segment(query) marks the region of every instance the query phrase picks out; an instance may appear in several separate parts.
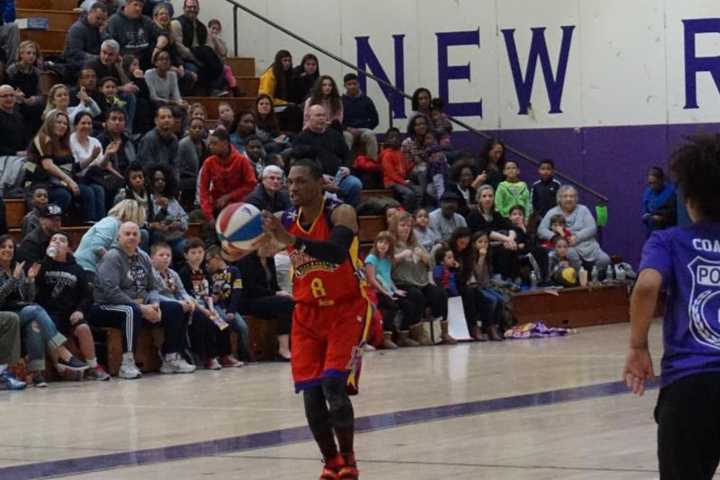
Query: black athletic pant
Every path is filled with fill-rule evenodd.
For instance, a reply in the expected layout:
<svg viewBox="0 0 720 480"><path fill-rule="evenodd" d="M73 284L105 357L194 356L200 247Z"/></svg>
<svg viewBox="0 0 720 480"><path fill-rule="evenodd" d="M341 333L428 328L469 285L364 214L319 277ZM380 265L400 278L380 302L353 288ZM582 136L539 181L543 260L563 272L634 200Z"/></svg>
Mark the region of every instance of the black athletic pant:
<svg viewBox="0 0 720 480"><path fill-rule="evenodd" d="M122 332L123 352L133 352L136 346L139 333L143 323L150 326L158 325L144 320L139 305L135 304L123 304L117 305L95 304L90 307L88 316L91 324L98 327L119 328ZM160 302L161 316L160 324L164 330L164 341L162 349L162 354L175 353L182 353L185 349L185 342L187 326L186 316L180 303L172 301Z"/></svg>
<svg viewBox="0 0 720 480"><path fill-rule="evenodd" d="M508 250L499 245L491 247L493 272L500 274L504 279L513 279L517 272L517 256L515 251Z"/></svg>
<svg viewBox="0 0 720 480"><path fill-rule="evenodd" d="M383 318L383 330L386 332L392 332L395 327L395 318L400 308L398 304L390 297L380 292L377 292L377 297L378 301L377 306L381 313ZM402 325L399 329L403 330ZM403 322L404 320L404 314L403 316Z"/></svg>
<svg viewBox="0 0 720 480"><path fill-rule="evenodd" d="M383 323L384 331L394 331L394 320L398 311L402 312L400 327L400 331L407 331L411 326L420 322L422 318L423 308L425 301L421 291L415 288L406 291L406 296L393 299L379 292L377 293L378 301L378 306L383 316Z"/></svg>
<svg viewBox="0 0 720 480"><path fill-rule="evenodd" d="M428 305L431 310L433 319L440 318L447 321L448 309L448 296L444 289L437 286L431 283L421 287L413 286L405 284L396 286L399 288L408 292L408 297L416 300L419 306L420 318Z"/></svg>
<svg viewBox="0 0 720 480"><path fill-rule="evenodd" d="M487 331L490 326L495 325L501 328L503 322L504 304L497 295L492 295L479 286L468 286L462 292L463 304L466 321L469 331L478 326L478 322L482 323L483 330Z"/></svg>
<svg viewBox="0 0 720 480"><path fill-rule="evenodd" d="M479 290L471 286L467 286L460 291L462 297L464 313L468 330L472 334L473 328L477 327L482 318L483 310L483 296Z"/></svg>
<svg viewBox="0 0 720 480"><path fill-rule="evenodd" d="M217 325L208 317L196 308L192 315L192 321L188 329L190 340L191 351L199 356L203 361L222 356L228 355L232 352L230 335L233 329L229 326L221 331Z"/></svg>
<svg viewBox="0 0 720 480"><path fill-rule="evenodd" d="M243 300L240 310L240 315L249 315L263 319L276 319L278 327L277 331L278 335L286 335L290 334L294 302L292 297L284 295L275 295Z"/></svg>
<svg viewBox="0 0 720 480"><path fill-rule="evenodd" d="M304 399L305 411L309 426L318 445L325 459L333 458L337 453L339 448L341 453L353 453L354 423L354 413L352 404L346 390L345 380L341 378L324 378L320 386L316 386L304 390ZM337 436L337 447L335 442Z"/></svg>
<svg viewBox="0 0 720 480"><path fill-rule="evenodd" d="M660 480L710 480L713 476L720 460L720 376L720 372L712 372L692 375L676 381L661 389L655 411L655 419L658 424L658 452L660 475Z"/></svg>

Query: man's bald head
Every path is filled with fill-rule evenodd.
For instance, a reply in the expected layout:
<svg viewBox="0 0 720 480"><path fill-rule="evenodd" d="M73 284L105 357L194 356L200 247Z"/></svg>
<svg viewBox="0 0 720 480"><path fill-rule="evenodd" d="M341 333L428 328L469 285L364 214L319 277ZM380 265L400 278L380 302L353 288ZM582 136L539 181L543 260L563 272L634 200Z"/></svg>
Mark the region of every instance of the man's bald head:
<svg viewBox="0 0 720 480"><path fill-rule="evenodd" d="M15 107L15 91L13 87L4 83L3 85L0 85L0 109L10 113Z"/></svg>
<svg viewBox="0 0 720 480"><path fill-rule="evenodd" d="M325 108L321 105L312 105L309 110L309 126L311 130L316 131L320 131L327 127L327 114Z"/></svg>
<svg viewBox="0 0 720 480"><path fill-rule="evenodd" d="M315 113L315 114L320 113L327 114L325 109L323 105L315 104L317 105L312 105L309 110L309 112L311 115Z"/></svg>
<svg viewBox="0 0 720 480"><path fill-rule="evenodd" d="M129 255L133 255L136 253L140 240L140 230L138 225L133 222L125 222L121 224L118 233L118 246Z"/></svg>
<svg viewBox="0 0 720 480"><path fill-rule="evenodd" d="M134 222L128 221L122 223L119 229L119 232L121 232L128 229L133 229L138 230L139 228L137 224Z"/></svg>

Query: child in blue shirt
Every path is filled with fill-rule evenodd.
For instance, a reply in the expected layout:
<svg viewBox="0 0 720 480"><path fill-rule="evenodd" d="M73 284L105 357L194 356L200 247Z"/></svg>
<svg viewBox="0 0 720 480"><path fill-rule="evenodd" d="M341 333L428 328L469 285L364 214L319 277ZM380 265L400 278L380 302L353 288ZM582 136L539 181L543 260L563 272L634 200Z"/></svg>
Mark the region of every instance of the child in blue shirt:
<svg viewBox="0 0 720 480"><path fill-rule="evenodd" d="M394 256L394 238L389 231L381 231L377 236L370 253L365 260L365 266L369 284L375 290L378 300L377 305L383 316L384 341L383 348L392 349L399 347L419 346L418 342L411 338L410 331L414 332L413 337L419 336L418 329L423 327L420 323L422 313L419 306L425 303L419 290L409 291L398 289L392 279L391 275ZM401 313L397 338L397 343L392 341L393 333L395 329L395 319L399 312Z"/></svg>
<svg viewBox="0 0 720 480"><path fill-rule="evenodd" d="M654 416L658 425L658 453L660 478L664 480L712 479L720 458L720 320L720 140L718 135L694 136L673 154L671 168L693 224L687 226L654 231L644 245L638 280L631 299L631 332L629 350L623 372L624 381L634 394L643 395L646 381L654 379L654 371L648 347L648 334L660 291L665 289L667 296L663 325L664 351L661 363L660 392Z"/></svg>
<svg viewBox="0 0 720 480"><path fill-rule="evenodd" d="M450 297L460 296L457 286L456 274L455 272L459 267L459 263L455 260L453 252L450 248L444 246L437 249L435 256L436 265L433 269L433 278L436 285L444 289Z"/></svg>

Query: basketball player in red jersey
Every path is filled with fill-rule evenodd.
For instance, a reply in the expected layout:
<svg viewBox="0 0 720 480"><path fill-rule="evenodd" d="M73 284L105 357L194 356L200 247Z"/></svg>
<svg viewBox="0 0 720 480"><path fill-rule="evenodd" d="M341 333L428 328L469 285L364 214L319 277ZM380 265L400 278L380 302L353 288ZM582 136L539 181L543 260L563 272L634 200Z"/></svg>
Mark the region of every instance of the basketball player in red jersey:
<svg viewBox="0 0 720 480"><path fill-rule="evenodd" d="M284 212L280 218L268 212L263 212L264 229L278 244L287 246L293 267L293 296L295 300L292 329L292 370L296 392L303 391L306 416L311 430L324 458L324 466L320 480L347 480L359 478L354 452L354 411L348 392L357 393L360 345L367 336L371 312L369 303L364 293L364 281L358 273L358 224L356 212L351 206L324 199L322 173L319 164L313 160L301 159L293 163L288 176L289 195L294 208Z"/></svg>

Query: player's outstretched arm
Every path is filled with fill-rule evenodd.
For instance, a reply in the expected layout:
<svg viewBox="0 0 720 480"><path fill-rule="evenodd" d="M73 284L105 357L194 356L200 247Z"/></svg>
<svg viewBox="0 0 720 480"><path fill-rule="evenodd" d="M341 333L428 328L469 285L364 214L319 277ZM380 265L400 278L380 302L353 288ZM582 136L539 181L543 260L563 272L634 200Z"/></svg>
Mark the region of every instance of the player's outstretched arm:
<svg viewBox="0 0 720 480"><path fill-rule="evenodd" d="M351 205L344 204L335 208L332 213L331 220L334 226L344 226L350 229L355 234L359 231L359 226L356 211Z"/></svg>
<svg viewBox="0 0 720 480"><path fill-rule="evenodd" d="M622 378L633 393L640 395L644 394L646 380L654 380L654 372L648 346L648 335L660 290L662 286L662 277L660 273L652 269L644 269L640 274L633 290L630 305L631 329L630 343Z"/></svg>
<svg viewBox="0 0 720 480"><path fill-rule="evenodd" d="M284 227L277 217L268 212L263 212L263 222L264 230L271 235L280 244L292 246L296 249L305 251L311 256L319 260L337 264L342 263L348 256L349 250L358 229L357 215L352 207L342 204L333 211L331 219L333 224L329 240L325 241L303 238L290 234Z"/></svg>

